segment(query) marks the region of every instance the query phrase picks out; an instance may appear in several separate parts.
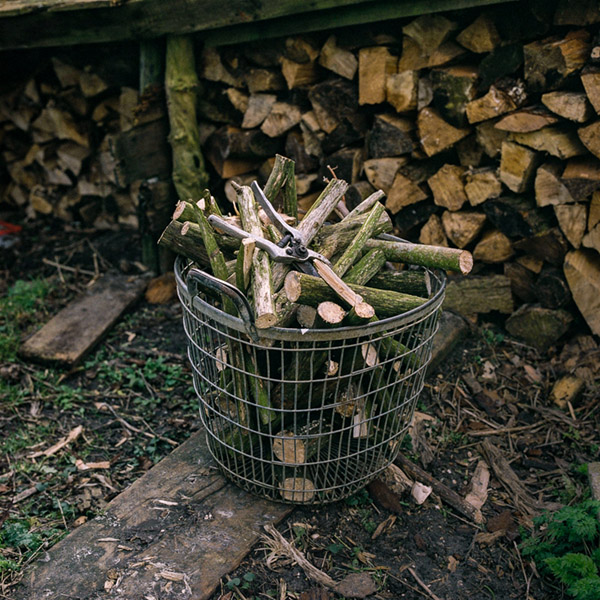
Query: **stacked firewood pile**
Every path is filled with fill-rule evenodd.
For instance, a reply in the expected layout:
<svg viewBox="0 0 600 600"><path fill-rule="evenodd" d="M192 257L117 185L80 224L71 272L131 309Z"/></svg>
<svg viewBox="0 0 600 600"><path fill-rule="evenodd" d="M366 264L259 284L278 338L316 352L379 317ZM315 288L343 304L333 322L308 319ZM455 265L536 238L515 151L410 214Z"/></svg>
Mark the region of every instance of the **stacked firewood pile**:
<svg viewBox="0 0 600 600"><path fill-rule="evenodd" d="M41 65L34 76L22 85L14 88L0 97L0 121L2 161L6 176L3 181L1 201L10 206L22 207L31 218L40 215L53 216L68 222L77 221L86 226L113 227L117 224L137 226L137 190L128 186L129 181L120 181L113 143L122 132L130 132L140 118L138 91L129 87L118 87L100 77L90 68L80 69L54 56L47 67Z"/></svg>
<svg viewBox="0 0 600 600"><path fill-rule="evenodd" d="M534 9L519 5L519 26L515 26L514 7L423 16L403 23L392 35L375 27L361 29L361 35L342 30L332 35L295 37L252 45L203 48L199 72L201 78L200 125L205 155L219 176L227 181L224 192L234 201L233 181L244 185L256 177L264 183L278 151L295 160L300 212L310 209L324 177L336 176L351 183L345 198L350 210L376 190L384 190L395 233L417 242L472 250L477 277L450 282L447 305L469 316L494 311L510 314L509 330L543 349L565 333L578 309L594 333L600 333L600 161L599 122L600 100L600 47L594 37L600 11L589 3L561 3Z"/></svg>

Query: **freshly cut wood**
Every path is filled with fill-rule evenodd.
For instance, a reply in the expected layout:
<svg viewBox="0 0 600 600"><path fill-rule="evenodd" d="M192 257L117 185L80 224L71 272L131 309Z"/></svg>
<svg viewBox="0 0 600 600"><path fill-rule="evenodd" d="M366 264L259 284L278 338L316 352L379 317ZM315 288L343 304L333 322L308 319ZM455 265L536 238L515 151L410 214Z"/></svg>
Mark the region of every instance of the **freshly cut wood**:
<svg viewBox="0 0 600 600"><path fill-rule="evenodd" d="M466 106L466 113L468 121L472 124L491 119L514 110L517 108L517 104L511 95L493 85L492 85L484 96L470 102Z"/></svg>
<svg viewBox="0 0 600 600"><path fill-rule="evenodd" d="M528 344L536 348L541 352L546 351L566 333L573 318L571 314L561 309L554 310L533 305L523 305L506 320L506 329L510 334L523 340Z"/></svg>
<svg viewBox="0 0 600 600"><path fill-rule="evenodd" d="M582 245L587 248L591 248L595 250L600 253L600 225L596 225L595 227L585 234L582 240Z"/></svg>
<svg viewBox="0 0 600 600"><path fill-rule="evenodd" d="M559 408L563 410L566 409L569 403L573 405L584 390L586 381L574 375L565 375L555 382L548 398Z"/></svg>
<svg viewBox="0 0 600 600"><path fill-rule="evenodd" d="M464 248L476 239L479 235L486 221L486 215L481 213L470 211L461 211L455 212L447 211L442 214L442 221L445 233L450 240L459 248Z"/></svg>
<svg viewBox="0 0 600 600"><path fill-rule="evenodd" d="M566 204L554 206L555 214L561 230L574 248L579 248L586 230L587 212L586 206L581 204Z"/></svg>
<svg viewBox="0 0 600 600"><path fill-rule="evenodd" d="M543 107L535 106L531 106L513 112L503 117L495 123L495 128L505 131L521 133L525 133L539 130L545 127L558 123L559 119Z"/></svg>
<svg viewBox="0 0 600 600"><path fill-rule="evenodd" d="M273 438L272 447L273 453L280 462L287 464L304 464L310 461L319 447L319 441L315 434L318 434L322 426L320 422L315 422L298 429L296 433L289 431L281 431Z"/></svg>
<svg viewBox="0 0 600 600"><path fill-rule="evenodd" d="M280 136L287 131L299 123L302 115L300 109L295 105L283 102L275 102L269 115L261 125L261 131L270 137L274 138Z"/></svg>
<svg viewBox="0 0 600 600"><path fill-rule="evenodd" d="M197 89L199 85L198 77L195 68L195 62L192 36L168 36L167 43L166 74L165 85L168 103L170 132L169 139L173 153L173 182L180 198L186 200L190 198L197 200L208 183L208 174L204 167L204 161L200 146L199 132L197 127L196 110Z"/></svg>
<svg viewBox="0 0 600 600"><path fill-rule="evenodd" d="M600 221L600 192L594 192L591 199L589 206L588 219L587 228L590 232Z"/></svg>
<svg viewBox="0 0 600 600"><path fill-rule="evenodd" d="M388 260L392 262L397 262L455 271L467 275L471 270L474 263L471 254L467 251L451 248L432 246L425 246L421 244L414 244L407 242L399 242L371 239L365 245L366 250L376 248L383 250Z"/></svg>
<svg viewBox="0 0 600 600"><path fill-rule="evenodd" d="M543 207L551 205L559 205L571 203L575 201L568 189L560 179L560 175L564 168L563 162L553 161L544 163L537 169L535 179L535 192L536 202L539 207Z"/></svg>
<svg viewBox="0 0 600 600"><path fill-rule="evenodd" d="M279 484L279 489L283 500L296 504L308 503L312 501L316 495L316 488L314 483L310 480L306 478L300 477L293 478L287 477L282 480Z"/></svg>
<svg viewBox="0 0 600 600"><path fill-rule="evenodd" d="M83 358L106 334L125 310L142 297L147 284L147 279L138 277L132 279L125 276L104 275L91 288L60 311L38 331L26 340L19 350L19 354L25 358L73 367L80 362Z"/></svg>
<svg viewBox="0 0 600 600"><path fill-rule="evenodd" d="M474 22L457 35L456 41L468 50L479 54L493 51L501 42L501 38L492 19L486 14L481 14Z"/></svg>
<svg viewBox="0 0 600 600"><path fill-rule="evenodd" d="M575 201L584 201L594 192L600 188L600 161L593 157L586 157L572 159L568 161L561 177L561 180Z"/></svg>
<svg viewBox="0 0 600 600"><path fill-rule="evenodd" d="M444 310L452 310L468 317L479 314L495 311L510 315L514 309L510 280L502 275L490 275L488 276L478 276L457 280L451 280L447 286L445 299L443 304Z"/></svg>
<svg viewBox="0 0 600 600"><path fill-rule="evenodd" d="M407 163L409 159L406 157L387 157L383 158L377 158L366 160L363 165L364 172L370 184L376 189L381 190L387 194L392 186L399 168Z"/></svg>
<svg viewBox="0 0 600 600"><path fill-rule="evenodd" d="M561 91L547 92L541 96L542 103L550 110L554 113L564 118L580 123L587 121L594 115L594 111L585 94L580 92Z"/></svg>
<svg viewBox="0 0 600 600"><path fill-rule="evenodd" d="M281 70L289 90L312 84L319 80L319 69L314 61L302 63L295 62L284 57L281 58Z"/></svg>
<svg viewBox="0 0 600 600"><path fill-rule="evenodd" d="M431 81L434 105L440 110L442 116L456 126L464 126L466 122L466 105L476 98L478 73L476 69L469 66L460 65L432 70L429 75Z"/></svg>
<svg viewBox="0 0 600 600"><path fill-rule="evenodd" d="M523 46L525 78L529 88L533 91L546 91L558 88L568 76L583 67L589 55L591 47L589 40L589 33L582 29L575 31L571 31L562 39L555 37L538 40Z"/></svg>
<svg viewBox="0 0 600 600"><path fill-rule="evenodd" d="M514 141L539 151L543 151L562 160L586 154L586 150L577 136L576 132L571 129L559 126L551 126L533 132L523 133L511 133L510 138Z"/></svg>
<svg viewBox="0 0 600 600"><path fill-rule="evenodd" d="M297 302L311 306L318 306L321 302L328 301L336 302L337 298L336 294L323 279L315 277L296 271L291 271L287 276L285 282L285 294L290 302ZM366 287L350 283L350 288L374 308L378 318L385 318L394 316L423 304L425 300L412 295Z"/></svg>
<svg viewBox="0 0 600 600"><path fill-rule="evenodd" d="M432 156L451 147L457 142L468 135L470 130L466 128L457 128L444 121L436 110L427 106L419 112L417 120L418 134L418 138L427 156Z"/></svg>
<svg viewBox="0 0 600 600"><path fill-rule="evenodd" d="M495 169L489 168L484 168L471 171L467 171L466 175L465 192L471 206L476 206L490 199L499 197L502 191L502 186Z"/></svg>
<svg viewBox="0 0 600 600"><path fill-rule="evenodd" d="M347 311L342 308L339 304L330 301L326 301L320 303L316 308L316 317L314 327L317 328L323 328L340 326L347 314Z"/></svg>
<svg viewBox="0 0 600 600"><path fill-rule="evenodd" d="M590 250L580 250L567 253L564 264L564 273L576 304L591 330L596 335L600 335L600 259L597 253Z"/></svg>
<svg viewBox="0 0 600 600"><path fill-rule="evenodd" d="M428 196L418 184L400 173L395 176L392 187L388 190L388 195L385 206L393 215L406 206L425 200Z"/></svg>
<svg viewBox="0 0 600 600"><path fill-rule="evenodd" d="M465 169L459 166L450 164L445 164L431 177L426 181L433 193L435 205L444 207L451 211L459 210L467 200L463 180Z"/></svg>
<svg viewBox="0 0 600 600"><path fill-rule="evenodd" d="M597 121L589 125L582 127L577 131L580 139L588 150L598 158L600 158L600 121Z"/></svg>
<svg viewBox="0 0 600 600"><path fill-rule="evenodd" d="M325 68L347 79L352 80L358 67L358 61L353 53L337 46L336 35L331 35L327 40L321 49L318 63Z"/></svg>
<svg viewBox="0 0 600 600"><path fill-rule="evenodd" d="M493 120L479 123L476 127L476 133L475 133L477 141L487 156L494 158L498 156L503 142L508 139L508 133L495 128Z"/></svg>
<svg viewBox="0 0 600 600"><path fill-rule="evenodd" d="M490 230L482 235L481 240L478 242L473 251L473 259L488 263L501 263L509 259L513 254L513 250L512 245L508 237L498 230Z"/></svg>
<svg viewBox="0 0 600 600"><path fill-rule="evenodd" d="M273 326L277 321L277 317L273 295L274 291L273 286L270 259L264 250L258 250L253 265L251 283L252 296L256 327L260 329ZM258 208L251 188L246 186L237 186L236 190L237 196L237 204L243 229L251 235L259 238L263 236L261 223L258 213Z"/></svg>
<svg viewBox="0 0 600 600"><path fill-rule="evenodd" d="M600 114L600 72L596 69L587 69L582 72L581 79L583 85L588 99L592 105L596 112Z"/></svg>
<svg viewBox="0 0 600 600"><path fill-rule="evenodd" d="M390 53L387 47L380 46L373 47L361 48L359 51L358 81L359 97L358 101L360 105L371 104L378 104L386 101L386 81L388 76L397 72L398 58Z"/></svg>
<svg viewBox="0 0 600 600"><path fill-rule="evenodd" d="M539 160L537 153L521 145L505 140L502 144L500 170L500 179L510 190L516 193L521 193L530 188L536 171L535 170Z"/></svg>
<svg viewBox="0 0 600 600"><path fill-rule="evenodd" d="M262 94L257 93L249 95L248 104L246 109L242 123L242 128L249 129L257 127L261 125L270 113L277 99L277 96L273 94Z"/></svg>
<svg viewBox="0 0 600 600"><path fill-rule="evenodd" d="M398 113L415 110L417 108L419 76L418 71L411 70L407 70L389 75L386 81L386 101L393 106Z"/></svg>
<svg viewBox="0 0 600 600"><path fill-rule="evenodd" d="M413 150L414 144L411 133L414 129L414 124L412 120L388 114L380 114L375 117L372 129L369 132L367 144L369 156L373 158L380 158L400 155L409 153Z"/></svg>
<svg viewBox="0 0 600 600"><path fill-rule="evenodd" d="M436 214L432 214L421 230L419 236L419 242L428 245L441 246L448 247L448 242L440 217Z"/></svg>

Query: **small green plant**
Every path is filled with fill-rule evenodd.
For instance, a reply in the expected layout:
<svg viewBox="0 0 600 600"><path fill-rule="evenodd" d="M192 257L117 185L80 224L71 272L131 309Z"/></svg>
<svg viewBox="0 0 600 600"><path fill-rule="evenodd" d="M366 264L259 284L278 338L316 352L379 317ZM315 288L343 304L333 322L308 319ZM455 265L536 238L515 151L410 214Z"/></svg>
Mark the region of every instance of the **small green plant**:
<svg viewBox="0 0 600 600"><path fill-rule="evenodd" d="M525 536L520 548L523 556L532 558L540 570L546 575L554 578L563 585L567 594L577 600L600 600L600 523L598 516L600 509L600 501L586 500L576 505L568 506L551 513L547 512L534 519L534 530L531 535Z"/></svg>

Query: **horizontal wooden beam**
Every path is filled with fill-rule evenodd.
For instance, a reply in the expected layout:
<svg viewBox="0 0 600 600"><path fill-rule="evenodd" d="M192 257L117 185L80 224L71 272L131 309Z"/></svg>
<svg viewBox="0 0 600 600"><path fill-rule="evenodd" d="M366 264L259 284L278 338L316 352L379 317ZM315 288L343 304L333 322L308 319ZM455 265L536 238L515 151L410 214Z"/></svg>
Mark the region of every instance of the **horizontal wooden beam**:
<svg viewBox="0 0 600 600"><path fill-rule="evenodd" d="M314 0L310 2L298 2L294 0L268 0L258 3L248 0L170 0L167 6L163 0L129 0L118 2L110 0L16 0L9 3L0 3L0 49L36 48L117 41L150 39L169 34L203 32L207 42L214 45L262 39L306 31L312 31L447 10L452 10L517 0Z"/></svg>

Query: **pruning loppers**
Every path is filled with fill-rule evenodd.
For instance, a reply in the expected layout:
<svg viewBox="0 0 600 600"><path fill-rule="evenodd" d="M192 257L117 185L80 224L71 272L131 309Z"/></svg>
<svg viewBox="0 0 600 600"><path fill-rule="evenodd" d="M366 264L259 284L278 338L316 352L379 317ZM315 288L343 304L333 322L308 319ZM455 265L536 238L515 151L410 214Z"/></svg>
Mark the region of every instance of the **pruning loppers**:
<svg viewBox="0 0 600 600"><path fill-rule="evenodd" d="M261 237L254 236L240 228L227 222L215 215L208 216L208 220L213 226L237 239L252 239L257 247L265 251L273 261L290 265L307 274L322 277L331 288L352 307L363 302L362 297L354 292L332 269L330 261L322 255L309 249L302 233L297 229L289 225L275 209L269 201L256 181L250 185L256 201L263 209L273 224L283 236L279 242L275 243Z"/></svg>

